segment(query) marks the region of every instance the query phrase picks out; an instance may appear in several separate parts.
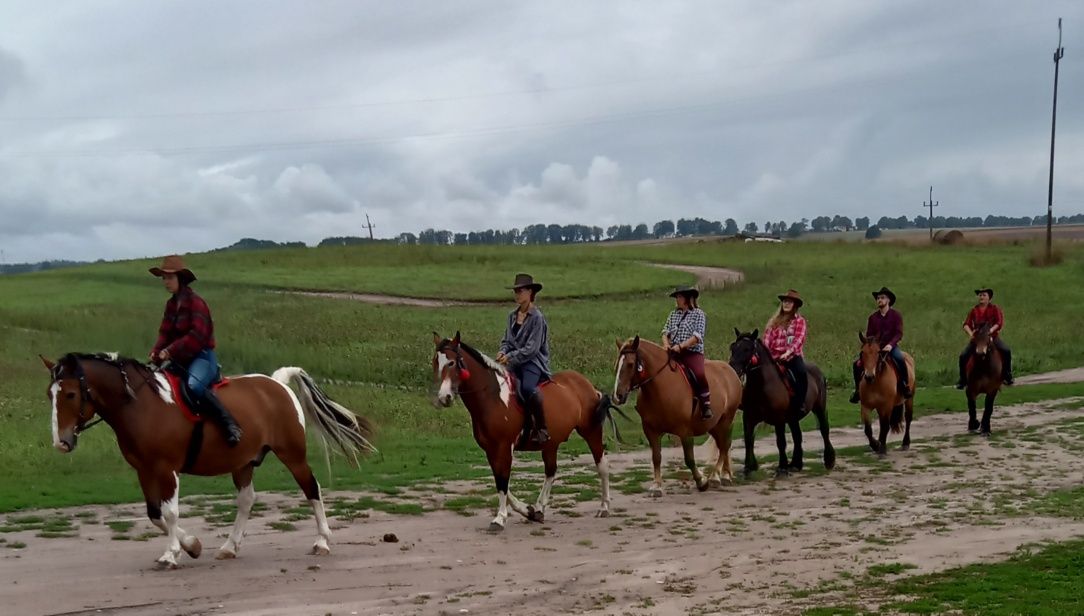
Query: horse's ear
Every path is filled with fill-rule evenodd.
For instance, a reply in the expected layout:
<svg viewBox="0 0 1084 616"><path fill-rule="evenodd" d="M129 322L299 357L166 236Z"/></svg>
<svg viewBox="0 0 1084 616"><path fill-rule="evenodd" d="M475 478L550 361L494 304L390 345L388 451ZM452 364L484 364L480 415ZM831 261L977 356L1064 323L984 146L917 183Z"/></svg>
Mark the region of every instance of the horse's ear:
<svg viewBox="0 0 1084 616"><path fill-rule="evenodd" d="M751 336L754 340L758 339L759 335L759 329L754 329L751 335Z"/></svg>
<svg viewBox="0 0 1084 616"><path fill-rule="evenodd" d="M741 337L741 333L737 327L734 327L733 330L737 339Z"/></svg>
<svg viewBox="0 0 1084 616"><path fill-rule="evenodd" d="M51 372L52 372L56 364L43 356L39 354L39 357L42 361L45 367Z"/></svg>
<svg viewBox="0 0 1084 616"><path fill-rule="evenodd" d="M632 344L631 345L631 349L635 350L638 349L640 338L637 334L633 340Z"/></svg>
<svg viewBox="0 0 1084 616"><path fill-rule="evenodd" d="M460 333L457 329L454 339L453 337L453 345L458 347L460 344Z"/></svg>
<svg viewBox="0 0 1084 616"><path fill-rule="evenodd" d="M620 351L623 347L623 343L619 338L615 338L615 344L618 350Z"/></svg>
<svg viewBox="0 0 1084 616"><path fill-rule="evenodd" d="M867 339L863 332L859 331L858 334L859 339L862 344L865 344L867 341Z"/></svg>
<svg viewBox="0 0 1084 616"><path fill-rule="evenodd" d="M439 346L442 341L442 339L440 335L435 331L433 331L433 341L435 345Z"/></svg>

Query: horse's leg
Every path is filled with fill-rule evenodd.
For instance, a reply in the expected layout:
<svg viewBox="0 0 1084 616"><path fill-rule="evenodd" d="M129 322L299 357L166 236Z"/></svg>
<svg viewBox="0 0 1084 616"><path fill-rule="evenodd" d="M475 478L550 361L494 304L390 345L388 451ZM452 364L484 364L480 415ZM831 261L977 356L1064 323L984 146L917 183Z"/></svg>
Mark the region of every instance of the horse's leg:
<svg viewBox="0 0 1084 616"><path fill-rule="evenodd" d="M528 519L532 521L541 523L544 522L545 510L549 500L552 487L555 480L557 465L557 452L558 444L551 441L542 449L542 454L544 465L545 478L536 503L534 507L528 506Z"/></svg>
<svg viewBox="0 0 1084 616"><path fill-rule="evenodd" d="M800 418L795 416L788 422L792 438L792 454L789 467L794 470L802 471L803 465L802 433L800 425Z"/></svg>
<svg viewBox="0 0 1084 616"><path fill-rule="evenodd" d="M178 526L179 512L179 476L174 472L139 472L139 478L147 501L148 515L154 524L167 534L167 547L163 555L155 561L160 568L174 569L178 567L177 559L183 549L195 559L200 555L202 547L196 536L191 536Z"/></svg>
<svg viewBox="0 0 1084 616"><path fill-rule="evenodd" d="M824 444L824 452L823 456L825 468L829 470L834 468L836 456L834 448L830 442L829 431L829 424L826 409L822 407L817 402L813 410L817 420L819 430L822 436Z"/></svg>
<svg viewBox="0 0 1084 616"><path fill-rule="evenodd" d="M526 518L529 516L529 507L525 502L514 496L510 489L510 484L508 484L506 493L508 505L511 510ZM509 467L509 480L514 461L514 452L510 454Z"/></svg>
<svg viewBox="0 0 1084 616"><path fill-rule="evenodd" d="M721 420L709 433L715 444L717 449L717 457L711 467L710 472L706 478L710 483L711 477L717 477L720 485L733 483L728 462L730 445L729 439L725 436L728 432L725 431L723 425L725 421Z"/></svg>
<svg viewBox="0 0 1084 616"><path fill-rule="evenodd" d="M991 432L991 428L990 424L995 401L997 394L997 390L986 394L985 399L984 412L982 417L980 430L982 435L989 436Z"/></svg>
<svg viewBox="0 0 1084 616"><path fill-rule="evenodd" d="M862 408L862 419L864 427L864 432L867 437L870 448L874 452L879 452L880 450L878 442L874 439L871 424L870 409Z"/></svg>
<svg viewBox="0 0 1084 616"><path fill-rule="evenodd" d="M277 451L276 454L290 472L312 506L317 525L317 539L309 552L313 555L326 555L330 554L329 542L330 538L330 530L327 520L319 484L304 456L304 452L302 448L301 455L297 457Z"/></svg>
<svg viewBox="0 0 1084 616"><path fill-rule="evenodd" d="M595 462L600 481L601 497L601 501L600 508L595 517L609 517L610 497L610 493L608 460L606 459L603 439L604 437L602 426L600 426L585 437Z"/></svg>
<svg viewBox="0 0 1084 616"><path fill-rule="evenodd" d="M695 484L699 491L704 491L708 489L708 482L702 477L695 460L694 451L694 444L693 437L686 437L681 440L685 464L690 471Z"/></svg>
<svg viewBox="0 0 1084 616"><path fill-rule="evenodd" d="M758 421L751 418L749 411L744 411L742 419L743 425L745 453L744 474L747 477L758 469L758 463L756 458L754 449L755 445L755 427Z"/></svg>
<svg viewBox="0 0 1084 616"><path fill-rule="evenodd" d="M254 467L251 463L232 473L234 484L238 491L237 496L237 510L234 527L226 541L219 549L214 557L219 560L235 558L244 534L244 529L255 501L255 494L252 482Z"/></svg>
<svg viewBox="0 0 1084 616"><path fill-rule="evenodd" d="M727 484L729 485L733 484L734 478L731 465L732 429L734 416L733 414L728 418L722 419L717 425L722 442L719 446L722 469L720 480L722 483L724 477Z"/></svg>
<svg viewBox="0 0 1084 616"><path fill-rule="evenodd" d="M980 424L977 418L976 407L976 399L969 390L966 395L967 395L968 412L969 416L968 425L968 431L972 433L977 433L979 429Z"/></svg>
<svg viewBox="0 0 1084 616"><path fill-rule="evenodd" d="M913 417L913 399L905 399L904 406L905 404L905 431L903 441L901 445L901 449L905 450L909 449L910 441L910 428Z"/></svg>
<svg viewBox="0 0 1084 616"><path fill-rule="evenodd" d="M486 452L494 477L496 489L498 493L498 511L487 529L491 532L503 531L508 515L508 488L513 457L512 452L513 444L508 442L507 446L500 444L494 447L487 448Z"/></svg>
<svg viewBox="0 0 1084 616"><path fill-rule="evenodd" d="M890 430L890 418L885 414L878 412L880 429L877 452L881 456L886 455L887 451L887 443L886 445L887 436Z"/></svg>
<svg viewBox="0 0 1084 616"><path fill-rule="evenodd" d="M661 467L661 434L645 431L645 434L651 447L653 471L653 484L649 490L649 494L654 497L661 497L663 493Z"/></svg>
<svg viewBox="0 0 1084 616"><path fill-rule="evenodd" d="M783 423L779 423L775 427L778 454L779 458L775 477L785 476L789 474L786 450L787 446L786 435L786 425Z"/></svg>

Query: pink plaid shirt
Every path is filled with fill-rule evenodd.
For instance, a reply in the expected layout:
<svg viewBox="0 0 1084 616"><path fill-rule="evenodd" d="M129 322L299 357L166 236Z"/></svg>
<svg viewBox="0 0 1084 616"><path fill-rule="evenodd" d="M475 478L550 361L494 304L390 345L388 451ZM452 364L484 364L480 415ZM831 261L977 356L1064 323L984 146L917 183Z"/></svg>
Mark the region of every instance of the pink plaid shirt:
<svg viewBox="0 0 1084 616"><path fill-rule="evenodd" d="M785 328L779 327L773 327L766 330L764 334L764 343L773 358L777 360L786 352L790 352L790 356L802 356L804 343L806 338L807 330L806 320L800 315L796 315Z"/></svg>

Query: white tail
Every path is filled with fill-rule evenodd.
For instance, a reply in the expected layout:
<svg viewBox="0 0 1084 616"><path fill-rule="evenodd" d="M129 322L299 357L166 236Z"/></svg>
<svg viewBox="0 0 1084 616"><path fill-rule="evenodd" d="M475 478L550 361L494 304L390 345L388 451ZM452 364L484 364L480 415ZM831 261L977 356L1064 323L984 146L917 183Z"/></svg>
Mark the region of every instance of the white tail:
<svg viewBox="0 0 1084 616"><path fill-rule="evenodd" d="M356 465L358 464L357 454L377 451L370 441L373 433L373 426L367 419L354 413L328 397L305 371L298 367L282 367L273 373L272 378L285 386L295 385L304 416L316 425L318 431L326 444L329 439Z"/></svg>

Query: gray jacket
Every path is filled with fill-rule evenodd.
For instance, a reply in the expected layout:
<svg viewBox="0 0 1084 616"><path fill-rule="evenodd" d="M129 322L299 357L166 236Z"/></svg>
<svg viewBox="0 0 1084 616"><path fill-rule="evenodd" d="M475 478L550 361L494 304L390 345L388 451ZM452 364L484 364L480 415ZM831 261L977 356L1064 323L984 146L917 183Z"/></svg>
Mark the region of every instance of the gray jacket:
<svg viewBox="0 0 1084 616"><path fill-rule="evenodd" d="M549 366L548 325L541 311L536 307L532 307L517 333L513 333L513 329L516 323L518 308L512 311L508 317L506 332L500 346L500 352L506 355L508 359L508 366L513 369L525 364L531 363L539 367L546 378L552 375Z"/></svg>

